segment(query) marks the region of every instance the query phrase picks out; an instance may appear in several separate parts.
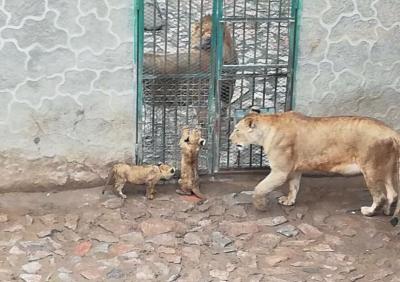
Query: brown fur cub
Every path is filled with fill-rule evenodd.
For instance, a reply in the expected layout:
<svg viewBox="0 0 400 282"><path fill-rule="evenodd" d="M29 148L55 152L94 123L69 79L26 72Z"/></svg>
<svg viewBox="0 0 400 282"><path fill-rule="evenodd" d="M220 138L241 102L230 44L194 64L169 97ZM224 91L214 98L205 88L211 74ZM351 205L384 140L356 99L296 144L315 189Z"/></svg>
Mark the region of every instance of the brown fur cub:
<svg viewBox="0 0 400 282"><path fill-rule="evenodd" d="M176 190L177 193L183 195L189 195L193 192L197 196L202 199L205 199L205 197L200 191L200 185L198 171L198 160L199 152L200 148L204 146L207 141L201 137L201 133L200 129L191 129L185 126L182 130L182 135L180 140L181 156L181 176L178 182L181 188Z"/></svg>
<svg viewBox="0 0 400 282"><path fill-rule="evenodd" d="M113 166L110 172L105 186L109 185L113 177L114 179L114 191L120 195L124 199L128 198L122 191L127 181L133 184L147 184L146 193L146 197L149 199L154 199L155 193L156 193L155 186L161 179L170 180L175 173L175 168L169 165L160 163L157 165L145 165L139 166L135 165L131 165L123 163L118 163ZM105 190L104 188L103 193L104 195Z"/></svg>

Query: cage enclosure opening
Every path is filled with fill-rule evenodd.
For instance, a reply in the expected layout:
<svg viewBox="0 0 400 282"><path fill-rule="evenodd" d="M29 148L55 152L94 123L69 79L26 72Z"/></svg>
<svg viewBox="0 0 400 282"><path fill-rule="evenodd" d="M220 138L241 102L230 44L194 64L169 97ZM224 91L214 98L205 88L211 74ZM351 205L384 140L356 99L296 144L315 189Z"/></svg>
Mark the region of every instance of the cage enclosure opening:
<svg viewBox="0 0 400 282"><path fill-rule="evenodd" d="M179 145L180 129L186 125L201 128L210 145L201 151L199 164L201 171L212 172L225 169L262 167L267 165L267 160L260 147L253 147L239 153L229 143L228 137L233 125L235 112L256 105L271 112L280 112L290 108L293 43L291 39L294 23L293 3L289 0L262 1L230 0L197 1L191 0L148 0L141 5L144 24L138 34L143 39L137 38L138 50L143 59L139 67L141 87L138 104L141 108L141 115L138 120L138 128L141 134L138 157L139 162L150 163L161 161L179 166Z"/></svg>

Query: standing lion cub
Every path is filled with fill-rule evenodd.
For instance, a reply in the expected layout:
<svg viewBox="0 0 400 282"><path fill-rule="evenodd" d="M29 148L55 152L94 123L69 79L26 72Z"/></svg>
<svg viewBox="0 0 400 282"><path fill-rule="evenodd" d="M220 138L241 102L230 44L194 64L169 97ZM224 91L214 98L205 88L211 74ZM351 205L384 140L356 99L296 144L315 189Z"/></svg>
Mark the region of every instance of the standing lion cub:
<svg viewBox="0 0 400 282"><path fill-rule="evenodd" d="M175 173L175 168L169 165L160 163L157 165L145 165L139 166L135 165L131 165L123 163L120 163L113 166L110 172L105 186L110 184L112 178L114 178L114 190L124 199L128 198L122 191L127 181L133 184L146 184L146 197L149 199L154 199L155 193L156 193L155 186L161 179L168 180L172 178ZM104 195L105 190L103 190Z"/></svg>
<svg viewBox="0 0 400 282"><path fill-rule="evenodd" d="M185 195L189 195L193 193L201 199L205 199L205 197L200 191L200 182L198 172L198 164L199 152L201 148L206 144L206 140L201 137L201 129L191 129L185 126L182 130L182 135L179 143L181 150L181 176L178 182L180 186L176 191L178 194Z"/></svg>
<svg viewBox="0 0 400 282"><path fill-rule="evenodd" d="M230 137L231 142L241 149L247 145L253 144L262 146L269 159L271 171L269 175L255 187L253 202L256 208L263 210L267 204L265 195L285 183L289 183L289 195L278 198L281 205L291 205L295 204L302 173L311 171L332 172L347 175L362 173L372 197L373 202L371 206L361 207L361 213L366 216L372 216L383 204L383 210L386 215L391 215L391 208L399 191L400 134L381 122L372 118L351 116L333 117L309 117L298 113L290 112L271 115L260 114L260 110L254 109L237 123ZM400 211L400 196L391 223L397 225L397 217Z"/></svg>

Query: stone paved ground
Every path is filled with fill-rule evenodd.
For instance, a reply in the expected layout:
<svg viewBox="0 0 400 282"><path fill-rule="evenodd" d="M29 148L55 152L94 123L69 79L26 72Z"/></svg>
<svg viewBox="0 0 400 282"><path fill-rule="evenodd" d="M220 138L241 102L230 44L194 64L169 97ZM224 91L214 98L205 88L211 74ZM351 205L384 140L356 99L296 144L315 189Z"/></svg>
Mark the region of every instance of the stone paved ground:
<svg viewBox="0 0 400 282"><path fill-rule="evenodd" d="M296 207L280 207L274 198L281 192L272 193L268 212L257 212L249 203L249 194L241 191L251 190L262 175L221 176L217 181L203 179L202 190L211 198L203 204L192 203L191 198L183 198L175 194L173 185L159 185L157 198L152 201L144 200L144 188L132 189L124 205L113 195L100 195L101 188L88 189L55 193L16 193L0 195L0 281L236 281L400 281L399 228L391 228L387 217L381 215L371 218L362 217L357 209L370 201L368 192L362 189L364 185L361 178L304 178Z"/></svg>

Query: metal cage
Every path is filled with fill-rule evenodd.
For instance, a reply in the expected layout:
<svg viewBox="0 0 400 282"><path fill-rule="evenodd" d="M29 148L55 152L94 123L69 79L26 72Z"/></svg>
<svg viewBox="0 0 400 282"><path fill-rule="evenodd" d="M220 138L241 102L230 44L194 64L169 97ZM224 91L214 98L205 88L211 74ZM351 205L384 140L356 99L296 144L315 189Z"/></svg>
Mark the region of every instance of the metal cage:
<svg viewBox="0 0 400 282"><path fill-rule="evenodd" d="M291 103L295 42L295 28L297 0L147 0L136 0L135 4L134 25L134 54L137 112L136 161L142 163L167 162L179 167L180 154L178 145L181 127L185 125L201 127L204 137L208 139L208 147L201 151L199 165L201 171L211 173L228 169L265 167L268 162L260 147L253 146L240 153L230 146L228 137L234 122L251 106L257 105L266 112L279 112L291 109Z"/></svg>

